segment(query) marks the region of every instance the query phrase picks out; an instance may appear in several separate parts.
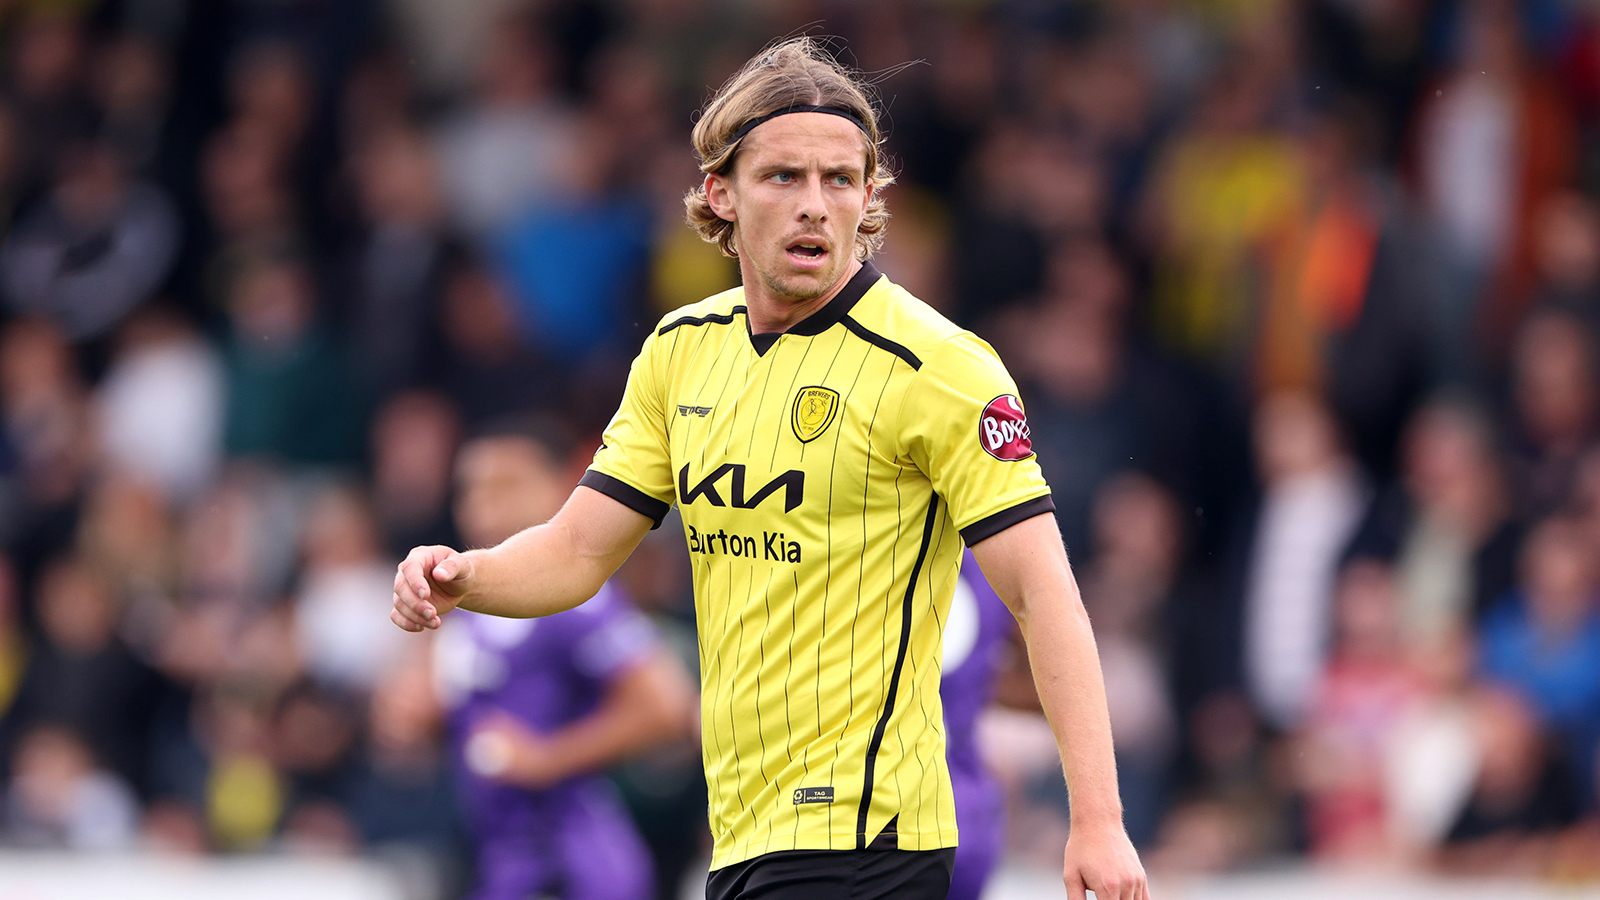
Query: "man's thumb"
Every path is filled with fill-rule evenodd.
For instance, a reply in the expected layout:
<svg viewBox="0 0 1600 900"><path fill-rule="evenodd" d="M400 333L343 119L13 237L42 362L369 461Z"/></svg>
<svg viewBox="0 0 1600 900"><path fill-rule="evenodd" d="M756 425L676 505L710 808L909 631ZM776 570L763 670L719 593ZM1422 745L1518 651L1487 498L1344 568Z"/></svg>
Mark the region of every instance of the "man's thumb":
<svg viewBox="0 0 1600 900"><path fill-rule="evenodd" d="M454 581L465 574L466 567L459 554L452 553L434 567L432 575L435 581L439 583L446 583Z"/></svg>

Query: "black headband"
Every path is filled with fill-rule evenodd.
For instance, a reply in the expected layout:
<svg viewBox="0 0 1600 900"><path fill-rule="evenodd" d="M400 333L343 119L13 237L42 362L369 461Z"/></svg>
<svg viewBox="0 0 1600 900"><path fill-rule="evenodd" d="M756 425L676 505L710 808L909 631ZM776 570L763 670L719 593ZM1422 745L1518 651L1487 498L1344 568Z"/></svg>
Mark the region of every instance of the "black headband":
<svg viewBox="0 0 1600 900"><path fill-rule="evenodd" d="M835 115L849 120L870 137L867 127L859 116L847 109L841 107L813 105L794 105L777 110L748 121L737 130L726 144L731 145L738 142L756 127L776 117L794 113L811 112Z"/></svg>

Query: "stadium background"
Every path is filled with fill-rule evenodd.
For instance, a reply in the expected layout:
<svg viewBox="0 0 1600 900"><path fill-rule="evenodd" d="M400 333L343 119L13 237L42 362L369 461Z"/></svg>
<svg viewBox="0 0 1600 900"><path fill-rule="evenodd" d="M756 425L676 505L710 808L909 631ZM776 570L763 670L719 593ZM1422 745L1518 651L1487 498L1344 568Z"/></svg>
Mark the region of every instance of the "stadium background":
<svg viewBox="0 0 1600 900"><path fill-rule="evenodd" d="M1600 603L1600 209L1600 11L1578 0L1204 0L891 2L712 0L8 0L0 5L0 835L0 884L50 897L100 870L129 890L176 857L257 873L371 860L413 896L457 896L467 878L421 641L386 620L393 565L414 542L449 542L452 451L475 427L512 413L557 416L591 441L610 414L641 331L664 311L735 283L736 269L681 225L681 194L697 178L686 132L706 94L771 36L803 31L842 38L845 59L878 79L898 182L880 269L995 344L1017 376L1104 655L1129 827L1160 885L1289 865L1304 892L1371 870L1424 897L1431 877L1517 877L1510 895L1600 879ZM1047 730L1029 713L996 711L983 732L1012 800L1010 894L1030 892L1025 874L1058 866L1066 810ZM688 745L627 766L617 776L671 877L702 865L703 789ZM680 538L664 528L618 577L692 662L693 633Z"/></svg>

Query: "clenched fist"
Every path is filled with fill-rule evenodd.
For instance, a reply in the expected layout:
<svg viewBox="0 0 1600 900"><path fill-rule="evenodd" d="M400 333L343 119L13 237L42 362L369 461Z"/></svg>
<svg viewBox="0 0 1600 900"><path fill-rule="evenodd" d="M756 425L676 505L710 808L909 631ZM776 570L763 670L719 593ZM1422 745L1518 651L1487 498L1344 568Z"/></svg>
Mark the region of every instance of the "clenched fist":
<svg viewBox="0 0 1600 900"><path fill-rule="evenodd" d="M399 566L394 584L394 605L389 618L405 631L416 632L441 626L441 616L454 608L469 591L473 574L473 565L469 557L448 547L436 546L415 547Z"/></svg>

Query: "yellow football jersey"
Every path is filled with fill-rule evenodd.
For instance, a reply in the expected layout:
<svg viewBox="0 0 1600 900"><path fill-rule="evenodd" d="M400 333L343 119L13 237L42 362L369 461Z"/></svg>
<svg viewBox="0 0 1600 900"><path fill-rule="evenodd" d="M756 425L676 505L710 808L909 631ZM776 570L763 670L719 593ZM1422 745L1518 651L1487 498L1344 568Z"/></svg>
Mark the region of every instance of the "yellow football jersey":
<svg viewBox="0 0 1600 900"><path fill-rule="evenodd" d="M702 679L702 729L715 869L779 850L883 847L917 850L954 847L957 837L939 691L942 624L948 612L964 541L969 544L1054 507L1032 451L1017 388L992 349L883 277L868 263L829 304L780 335L751 335L740 288L719 294L663 318L633 365L623 401L583 482L659 522L674 501L680 506L693 567Z"/></svg>

